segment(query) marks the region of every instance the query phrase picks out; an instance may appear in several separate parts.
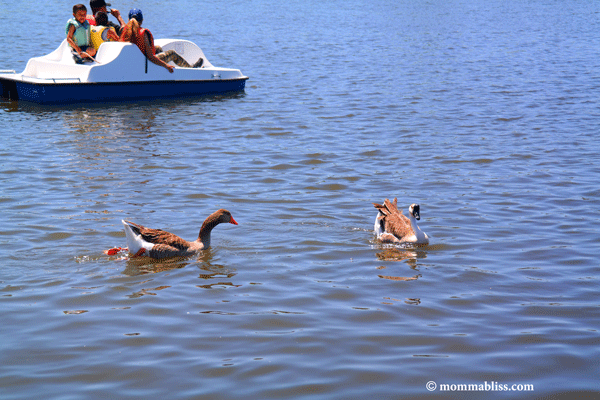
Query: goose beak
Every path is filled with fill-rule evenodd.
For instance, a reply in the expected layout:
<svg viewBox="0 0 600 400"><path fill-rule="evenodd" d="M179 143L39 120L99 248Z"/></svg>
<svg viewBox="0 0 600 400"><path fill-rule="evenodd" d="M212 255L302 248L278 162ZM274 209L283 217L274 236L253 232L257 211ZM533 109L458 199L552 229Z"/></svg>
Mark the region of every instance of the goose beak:
<svg viewBox="0 0 600 400"><path fill-rule="evenodd" d="M238 224L234 219L232 216L230 219L230 223L235 225L239 225Z"/></svg>

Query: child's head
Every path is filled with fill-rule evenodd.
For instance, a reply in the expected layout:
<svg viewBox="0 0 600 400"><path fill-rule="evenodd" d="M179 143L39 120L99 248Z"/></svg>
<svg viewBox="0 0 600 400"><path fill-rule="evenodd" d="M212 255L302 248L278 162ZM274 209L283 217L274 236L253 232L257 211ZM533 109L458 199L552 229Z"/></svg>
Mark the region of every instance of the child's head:
<svg viewBox="0 0 600 400"><path fill-rule="evenodd" d="M73 15L78 22L80 23L84 23L86 19L87 11L87 9L85 5L81 4L76 4L73 8Z"/></svg>
<svg viewBox="0 0 600 400"><path fill-rule="evenodd" d="M107 3L103 0L90 0L90 6L94 15L99 11L107 12L107 6L108 6L112 5Z"/></svg>
<svg viewBox="0 0 600 400"><path fill-rule="evenodd" d="M136 19L139 24L141 24L143 20L143 15L141 10L136 8L132 9L131 9L129 13L129 19Z"/></svg>
<svg viewBox="0 0 600 400"><path fill-rule="evenodd" d="M108 18L107 13L100 11L96 13L95 16L96 25L100 26L104 26L108 25Z"/></svg>

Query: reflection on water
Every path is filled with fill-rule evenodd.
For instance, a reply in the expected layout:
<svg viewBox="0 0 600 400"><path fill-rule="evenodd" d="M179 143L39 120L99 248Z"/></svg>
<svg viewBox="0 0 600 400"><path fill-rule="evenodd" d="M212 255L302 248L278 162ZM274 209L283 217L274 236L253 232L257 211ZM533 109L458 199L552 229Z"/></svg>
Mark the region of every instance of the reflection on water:
<svg viewBox="0 0 600 400"><path fill-rule="evenodd" d="M210 289L217 287L241 287L242 283L234 283L231 279L237 275L239 271L230 265L224 264L216 264L212 262L212 249L210 248L201 253L208 253L208 255L202 255L198 268L201 270L198 278L206 281L208 283L195 285L197 288Z"/></svg>
<svg viewBox="0 0 600 400"><path fill-rule="evenodd" d="M182 257L177 256L164 259L154 259L146 256L134 257L129 255L120 258L126 260L126 267L122 274L133 276L168 271L179 268L183 268L189 265L197 265L201 270L209 271L205 274L200 274L200 278L206 279L210 279L219 272L213 272L218 270L223 267L213 265L211 261L214 255L211 247L194 255Z"/></svg>
<svg viewBox="0 0 600 400"><path fill-rule="evenodd" d="M418 272L418 260L426 258L427 254L425 250L420 249L416 246L396 245L384 245L384 249L376 254L378 259L382 261L405 261L412 271ZM415 281L423 275L419 273L409 276L397 276L378 274L378 277L384 279L392 281ZM384 270L389 267L381 266L377 270Z"/></svg>
<svg viewBox="0 0 600 400"><path fill-rule="evenodd" d="M411 266L416 266L417 259L423 259L427 257L427 252L424 250L420 250L415 247L407 247L387 246L381 251L376 254L378 259L384 261L402 261L406 260Z"/></svg>
<svg viewBox="0 0 600 400"><path fill-rule="evenodd" d="M141 275L154 273L168 271L178 268L183 268L190 263L184 258L175 257L164 260L157 260L146 257L133 257L126 260L126 267L123 272L123 274L131 276Z"/></svg>
<svg viewBox="0 0 600 400"><path fill-rule="evenodd" d="M212 263L214 255L211 247L195 255L186 257L172 257L167 259L157 260L147 257L139 257L123 256L111 257L113 262L126 261L126 266L122 273L129 276L136 276L166 272L184 268L198 268L200 271L197 278L207 283L194 285L196 287L206 289L230 287L242 287L241 283L234 283L231 279L237 275L237 271L226 265ZM130 298L135 298L147 295L156 295L157 291L169 288L169 284L156 287L144 288L135 292L128 296Z"/></svg>
<svg viewBox="0 0 600 400"><path fill-rule="evenodd" d="M150 295L155 296L157 291L169 288L172 286L168 286L164 285L166 286L162 286L151 288L145 288L133 293L133 294L126 296L131 299L132 299L141 297L146 295Z"/></svg>
<svg viewBox="0 0 600 400"><path fill-rule="evenodd" d="M421 303L421 299L419 298L411 298L401 299L389 297L384 297L384 300L387 300L381 303L391 305L398 302L402 302L409 305L420 305Z"/></svg>
<svg viewBox="0 0 600 400"><path fill-rule="evenodd" d="M202 270L198 278L206 280L211 283L209 283L198 285L195 287L206 289L211 289L215 287L238 287L243 286L240 284L236 284L232 281L223 281L223 279L230 279L237 275L237 271L232 271L230 266L224 265L219 265L208 262L204 262L198 267ZM217 280L216 282L212 282L213 280Z"/></svg>
<svg viewBox="0 0 600 400"><path fill-rule="evenodd" d="M237 271L226 265L213 263L211 259L215 256L211 248L192 256L182 257L174 257L158 260L147 257L135 257L127 256L113 257L115 261L126 260L126 266L123 271L123 275L134 276L170 271L176 269L197 267L201 270L197 278L207 281L207 283L195 285L199 288L210 289L216 287L239 287L243 285L237 284L230 280L237 275ZM151 289L144 289L134 294L136 296L148 294L155 294L151 291L161 290L167 287L163 287Z"/></svg>
<svg viewBox="0 0 600 400"><path fill-rule="evenodd" d="M409 281L416 280L422 276L423 275L419 274L411 277L389 276L383 275L378 275L380 278L395 281Z"/></svg>
<svg viewBox="0 0 600 400"><path fill-rule="evenodd" d="M145 109L146 110L167 109L177 109L183 107L192 107L198 104L205 103L213 103L241 99L246 96L246 92L233 92L224 94L195 96L183 98L171 99L142 100L138 101L118 102L87 103L83 105L75 103L62 105L52 104L40 104L23 101L16 101L0 98L0 110L10 113L15 113L22 112L35 116L46 117L54 113L64 114L73 111L104 111L108 110L112 113L133 114L137 111Z"/></svg>
<svg viewBox="0 0 600 400"><path fill-rule="evenodd" d="M103 109L84 109L78 108L66 113L61 114L68 132L76 134L108 134L112 135L117 134L122 134L126 131L147 132L151 132L156 123L156 112L149 108L138 106L134 106L124 110L120 109L111 110Z"/></svg>

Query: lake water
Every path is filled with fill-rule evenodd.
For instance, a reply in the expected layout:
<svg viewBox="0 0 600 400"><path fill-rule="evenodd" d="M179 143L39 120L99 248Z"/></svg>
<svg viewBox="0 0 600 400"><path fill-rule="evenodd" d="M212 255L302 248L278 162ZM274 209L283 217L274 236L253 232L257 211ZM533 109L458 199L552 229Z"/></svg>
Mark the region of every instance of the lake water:
<svg viewBox="0 0 600 400"><path fill-rule="evenodd" d="M580 398L600 398L600 300L598 292L600 241L600 105L600 3L587 1L433 1L379 0L198 3L188 0L111 3L125 14L133 5L144 10L144 24L158 37L183 37L199 44L213 65L238 68L250 77L244 93L188 100L50 107L0 101L0 399L95 399L118 398L221 399ZM23 70L29 58L51 52L61 42L72 3L62 1L41 9L39 2L0 0L0 69ZM240 225L219 225L213 232L212 248L194 257L150 263L102 253L110 247L126 245L121 220L125 218L194 239L205 216L219 208L229 209ZM421 228L431 236L431 244L418 249L379 245L373 240L374 203L396 197L404 210L412 203L421 204Z"/></svg>

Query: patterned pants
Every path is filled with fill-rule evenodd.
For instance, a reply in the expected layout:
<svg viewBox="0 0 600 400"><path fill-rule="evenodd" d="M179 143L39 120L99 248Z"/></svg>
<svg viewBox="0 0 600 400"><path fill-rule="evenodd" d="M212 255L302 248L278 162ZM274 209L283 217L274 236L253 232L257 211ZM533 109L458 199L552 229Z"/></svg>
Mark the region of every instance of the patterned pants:
<svg viewBox="0 0 600 400"><path fill-rule="evenodd" d="M181 67L187 68L191 68L191 65L176 52L174 50L170 50L163 52L161 46L156 46L156 56L160 59L166 63L173 61L177 65Z"/></svg>

